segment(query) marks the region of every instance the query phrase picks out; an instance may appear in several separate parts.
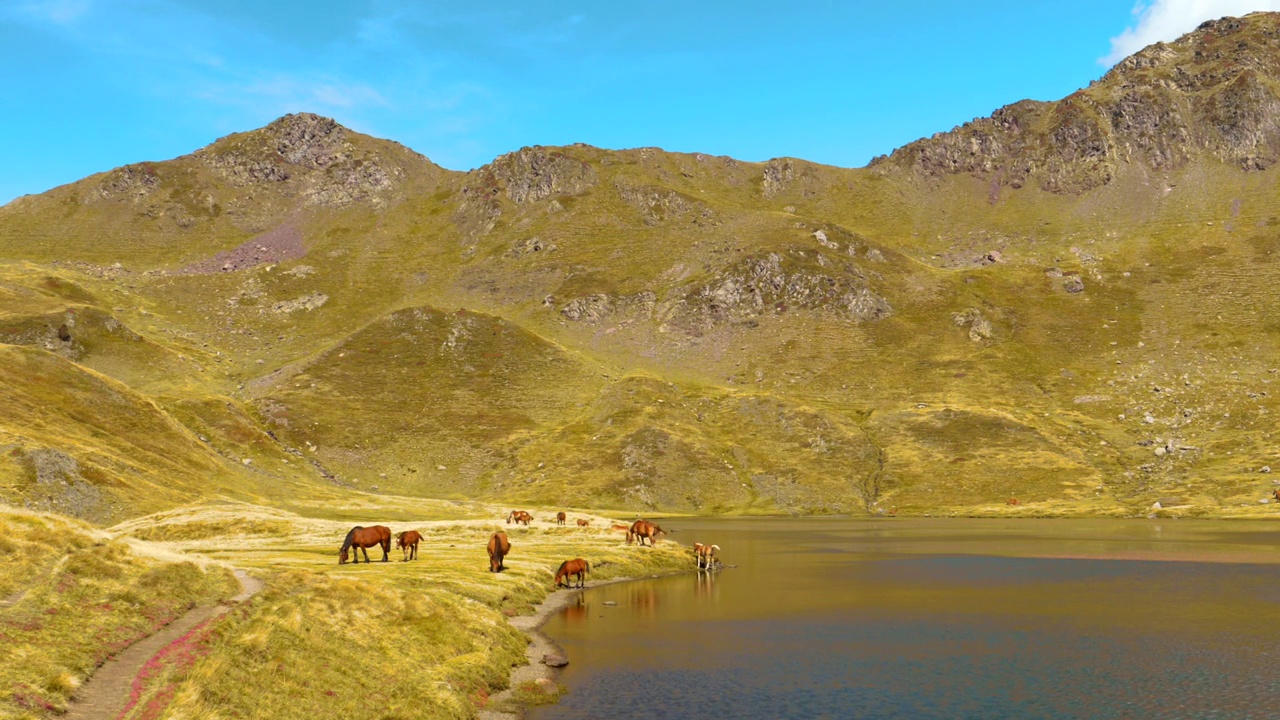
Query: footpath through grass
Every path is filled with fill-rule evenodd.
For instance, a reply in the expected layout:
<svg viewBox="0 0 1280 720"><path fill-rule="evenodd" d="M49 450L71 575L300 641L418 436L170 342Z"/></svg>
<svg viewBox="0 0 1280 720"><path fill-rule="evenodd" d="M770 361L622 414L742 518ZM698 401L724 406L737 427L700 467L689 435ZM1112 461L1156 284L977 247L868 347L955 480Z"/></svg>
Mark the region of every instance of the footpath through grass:
<svg viewBox="0 0 1280 720"><path fill-rule="evenodd" d="M54 516L0 508L0 566L6 568L0 576L0 717L52 717L64 711L75 689L107 658L166 625L197 604L211 604L235 594L238 585L227 569L183 561L163 560L133 552L127 544L79 522Z"/></svg>

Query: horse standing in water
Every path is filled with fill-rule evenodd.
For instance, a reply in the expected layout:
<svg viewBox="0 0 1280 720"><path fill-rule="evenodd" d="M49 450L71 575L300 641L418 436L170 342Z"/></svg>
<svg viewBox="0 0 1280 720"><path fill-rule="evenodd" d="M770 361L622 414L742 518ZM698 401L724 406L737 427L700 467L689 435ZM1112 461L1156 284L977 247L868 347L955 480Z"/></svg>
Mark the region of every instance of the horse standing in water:
<svg viewBox="0 0 1280 720"><path fill-rule="evenodd" d="M509 553L511 546L509 540L505 532L499 531L494 533L489 540L487 548L490 559L490 572L500 572L506 569L503 563L505 556Z"/></svg>
<svg viewBox="0 0 1280 720"><path fill-rule="evenodd" d="M590 572L590 566L588 562L581 558L576 558L571 560L567 560L562 563L556 573L555 578L555 582L557 587L561 586L563 579L564 583L564 587L573 587L569 580L571 576L576 576L577 587L581 588L585 587L585 574Z"/></svg>
<svg viewBox="0 0 1280 720"><path fill-rule="evenodd" d="M556 516L557 525L565 525L567 517L565 511L559 511Z"/></svg>
<svg viewBox="0 0 1280 720"><path fill-rule="evenodd" d="M391 533L388 527L376 525L367 528L359 526L352 528L347 534L339 553L339 564L344 564L348 561L349 551L355 563L359 563L358 553L363 552L366 564L371 562L367 552L367 548L380 545L383 551L382 562L388 562L389 553L391 545Z"/></svg>
<svg viewBox="0 0 1280 720"><path fill-rule="evenodd" d="M704 545L700 543L694 543L694 549L695 559L699 570L713 570L716 560L715 554L720 549L718 545Z"/></svg>
<svg viewBox="0 0 1280 720"><path fill-rule="evenodd" d="M667 533L657 524L644 520L638 520L628 529L627 538L627 543L630 544L634 541L643 546L646 537L649 541L651 547L656 541L658 535Z"/></svg>
<svg viewBox="0 0 1280 720"><path fill-rule="evenodd" d="M407 561L411 559L416 560L418 544L424 538L418 531L413 530L400 533L397 537L397 547L401 549L405 556L403 561Z"/></svg>

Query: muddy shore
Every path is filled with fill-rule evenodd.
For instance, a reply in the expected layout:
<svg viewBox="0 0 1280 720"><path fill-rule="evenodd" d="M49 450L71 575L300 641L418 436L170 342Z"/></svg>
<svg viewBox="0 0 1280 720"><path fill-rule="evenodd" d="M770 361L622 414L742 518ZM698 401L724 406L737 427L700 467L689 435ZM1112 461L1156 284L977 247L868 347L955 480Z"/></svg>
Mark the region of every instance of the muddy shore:
<svg viewBox="0 0 1280 720"><path fill-rule="evenodd" d="M510 617L508 621L512 626L526 634L530 642L525 652L526 664L513 667L507 689L491 696L486 707L503 709L482 709L477 716L482 720L521 720L525 715L525 708L519 706L515 699L515 691L523 683L544 680L555 686L560 670L543 663L544 657L551 656L567 657L559 646L541 631L541 627L554 615L564 610L587 590L608 585L660 578L681 573L667 573L638 577L615 578L601 581L588 581L584 588L558 589L549 594L534 610L533 614Z"/></svg>

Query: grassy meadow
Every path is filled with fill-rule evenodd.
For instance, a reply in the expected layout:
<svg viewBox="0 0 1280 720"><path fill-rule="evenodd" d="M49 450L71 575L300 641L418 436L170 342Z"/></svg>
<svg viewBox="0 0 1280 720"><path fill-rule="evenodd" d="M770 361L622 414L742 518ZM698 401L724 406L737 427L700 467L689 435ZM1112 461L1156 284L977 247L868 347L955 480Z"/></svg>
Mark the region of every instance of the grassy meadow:
<svg viewBox="0 0 1280 720"><path fill-rule="evenodd" d="M332 514L302 514L229 500L181 507L101 530L50 514L7 510L0 518L7 542L0 549L16 571L0 578L0 593L14 602L0 607L0 622L5 638L0 676L0 717L51 718L63 710L79 685L110 655L195 606L222 602L240 592L229 568L241 569L265 583L258 595L185 634L138 671L125 718L306 718L318 716L412 718L473 717L482 709L498 709L487 698L506 687L512 666L524 662L525 636L505 622L508 616L528 613L553 589L552 574L562 560L582 556L593 564L592 580L686 571L692 565L689 549L664 541L655 548L628 546L607 517L570 510L567 526L555 525L553 510L535 510L532 526L505 525L506 510L490 505L362 496ZM383 523L397 532L417 528L424 536L417 561L405 562L394 546L389 563L380 563L381 548L370 549L371 563L337 565L337 551L355 516L364 525ZM503 574L488 573L487 538L496 529L507 531L513 545ZM575 525L578 517L592 521L588 528Z"/></svg>

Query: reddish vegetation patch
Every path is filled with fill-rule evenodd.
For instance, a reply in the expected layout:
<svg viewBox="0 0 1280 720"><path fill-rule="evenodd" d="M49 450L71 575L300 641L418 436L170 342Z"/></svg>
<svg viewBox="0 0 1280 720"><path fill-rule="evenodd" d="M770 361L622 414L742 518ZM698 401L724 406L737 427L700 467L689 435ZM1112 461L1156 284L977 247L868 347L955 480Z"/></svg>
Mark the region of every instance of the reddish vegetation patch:
<svg viewBox="0 0 1280 720"><path fill-rule="evenodd" d="M148 687L153 684L156 678L167 671L173 671L173 677L179 677L193 666L195 662L209 652L206 642L212 632L211 619L199 624L160 651L145 663L132 682L128 702L115 720L122 720L139 704ZM172 680L159 689L143 708L139 716L143 720L153 720L161 715L176 693L177 683Z"/></svg>
<svg viewBox="0 0 1280 720"><path fill-rule="evenodd" d="M482 709L489 703L490 697L488 690L482 687L478 689L470 696L474 706L478 709Z"/></svg>
<svg viewBox="0 0 1280 720"><path fill-rule="evenodd" d="M30 710L36 710L55 711L57 708L40 694L25 684L20 684L15 687L15 691L12 697L15 703L24 708Z"/></svg>
<svg viewBox="0 0 1280 720"><path fill-rule="evenodd" d="M232 272L247 269L263 263L276 263L303 257L306 252L299 223L296 218L291 218L273 229L261 234L231 250L218 253L212 258L194 263L174 273L180 275L209 274L221 272Z"/></svg>

